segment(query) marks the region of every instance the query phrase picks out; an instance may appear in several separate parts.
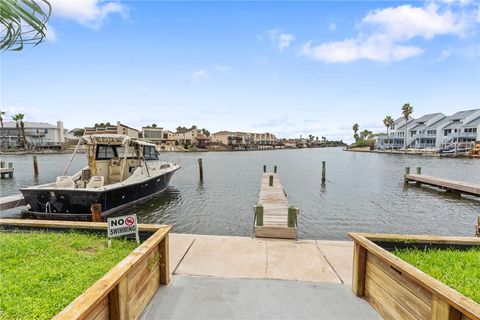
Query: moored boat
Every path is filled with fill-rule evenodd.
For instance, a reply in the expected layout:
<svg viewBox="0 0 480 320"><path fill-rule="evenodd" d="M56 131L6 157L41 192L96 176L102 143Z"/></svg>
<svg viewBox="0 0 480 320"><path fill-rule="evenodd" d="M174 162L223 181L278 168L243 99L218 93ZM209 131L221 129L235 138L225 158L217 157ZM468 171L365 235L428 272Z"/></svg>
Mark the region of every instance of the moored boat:
<svg viewBox="0 0 480 320"><path fill-rule="evenodd" d="M70 176L58 176L55 182L20 189L29 208L23 212L35 217L50 219L91 220L91 204L100 204L103 218L122 209L149 198L165 190L174 172L181 167L177 164L159 160L159 155L154 144L136 139L132 139L125 135L99 134L82 137L82 142L87 145L88 166Z"/></svg>

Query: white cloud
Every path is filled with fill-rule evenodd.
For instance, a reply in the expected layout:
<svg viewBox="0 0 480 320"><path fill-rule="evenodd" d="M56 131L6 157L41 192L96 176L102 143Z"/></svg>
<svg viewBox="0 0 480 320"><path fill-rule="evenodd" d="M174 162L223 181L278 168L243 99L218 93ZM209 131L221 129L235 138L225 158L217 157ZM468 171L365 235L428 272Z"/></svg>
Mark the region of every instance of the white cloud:
<svg viewBox="0 0 480 320"><path fill-rule="evenodd" d="M198 70L191 73L188 78L190 83L197 83L203 80L205 80L209 78L209 73L205 70L201 69L203 70Z"/></svg>
<svg viewBox="0 0 480 320"><path fill-rule="evenodd" d="M73 20L87 27L94 29L100 28L103 24L107 16L114 13L119 14L123 17L126 17L127 9L124 5L118 2L105 2L97 0L51 0L50 3L52 6L52 15Z"/></svg>
<svg viewBox="0 0 480 320"><path fill-rule="evenodd" d="M321 43L316 45L311 41L305 42L300 51L300 55L307 56L319 61L330 63L346 63L362 59L382 62L397 61L420 55L426 50L422 48L404 43L415 38L422 38L428 40L441 35L453 35L459 37L464 37L473 29L478 12L470 7L454 11L450 5L446 6L429 0L423 7L414 7L410 5L404 5L370 11L361 21L359 34L355 37L348 39ZM468 4L467 0L459 0L464 6Z"/></svg>
<svg viewBox="0 0 480 320"><path fill-rule="evenodd" d="M275 43L278 49L279 49L282 53L284 49L289 47L291 43L295 40L295 38L293 34L285 33L280 32L278 29L272 29L267 32L271 41Z"/></svg>
<svg viewBox="0 0 480 320"><path fill-rule="evenodd" d="M55 30L52 25L47 25L46 38L47 41L52 42L56 42L58 40L57 35Z"/></svg>

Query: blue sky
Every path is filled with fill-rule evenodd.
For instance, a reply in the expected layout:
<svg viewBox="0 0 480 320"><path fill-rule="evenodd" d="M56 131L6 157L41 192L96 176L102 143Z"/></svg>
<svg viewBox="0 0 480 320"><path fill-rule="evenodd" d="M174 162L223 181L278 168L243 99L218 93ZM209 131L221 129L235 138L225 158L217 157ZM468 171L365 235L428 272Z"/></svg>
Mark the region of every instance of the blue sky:
<svg viewBox="0 0 480 320"><path fill-rule="evenodd" d="M96 122L121 122L136 127L153 123L168 129L195 124L212 130L271 131L283 138L310 134L351 141L351 125L357 121L362 129L382 131L384 115L400 116L400 108L407 101L414 106L414 117L433 112L442 112L448 115L460 110L480 107L480 22L479 3L472 0L441 0L422 2L369 1L265 2L187 2L133 1L117 2L90 0L72 1L52 0L53 11L47 41L36 47L29 47L20 52L1 52L1 108L9 113L24 112L27 120L53 122L63 120L67 128L89 126Z"/></svg>

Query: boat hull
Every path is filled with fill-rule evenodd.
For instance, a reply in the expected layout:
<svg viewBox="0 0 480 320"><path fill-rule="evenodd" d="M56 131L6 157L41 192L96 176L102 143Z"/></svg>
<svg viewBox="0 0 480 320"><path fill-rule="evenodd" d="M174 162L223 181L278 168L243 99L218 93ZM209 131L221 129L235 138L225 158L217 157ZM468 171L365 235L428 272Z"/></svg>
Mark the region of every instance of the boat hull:
<svg viewBox="0 0 480 320"><path fill-rule="evenodd" d="M105 217L111 214L141 201L146 200L152 196L165 190L168 186L171 178L175 171L171 171L134 184L123 185L105 190L94 191L94 190L43 188L29 188L21 189L24 198L30 209L23 212L38 218L70 220L91 220L91 205L96 203L101 204L102 210L102 216Z"/></svg>

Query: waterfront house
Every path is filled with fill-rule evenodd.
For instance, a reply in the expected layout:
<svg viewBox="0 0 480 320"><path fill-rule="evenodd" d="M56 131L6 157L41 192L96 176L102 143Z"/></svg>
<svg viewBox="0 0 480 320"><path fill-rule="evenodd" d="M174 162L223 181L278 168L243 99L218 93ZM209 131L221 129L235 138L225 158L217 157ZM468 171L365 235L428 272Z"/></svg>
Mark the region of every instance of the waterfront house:
<svg viewBox="0 0 480 320"><path fill-rule="evenodd" d="M211 135L210 141L214 143L219 143L236 148L236 147L247 148L247 149L254 148L270 148L277 144L277 140L275 135L271 133L262 133L240 132L223 131L219 131Z"/></svg>
<svg viewBox="0 0 480 320"><path fill-rule="evenodd" d="M24 122L24 126L25 136L27 144L36 148L42 148L61 149L65 141L65 131L62 121L57 121L57 125L39 122ZM19 132L16 127L16 122L12 121L4 122L4 128L0 136L1 145L8 147L17 147L21 145L21 141L19 139ZM21 132L20 134L20 139L23 139Z"/></svg>
<svg viewBox="0 0 480 320"><path fill-rule="evenodd" d="M154 128L150 126L146 126L148 127L142 127L142 138L146 140L156 144L160 144L165 142L164 136L164 132L163 128L159 127Z"/></svg>
<svg viewBox="0 0 480 320"><path fill-rule="evenodd" d="M132 138L139 139L139 130L132 128L121 123L117 121L117 125L110 125L109 123L105 124L96 125L93 127L85 127L84 135L99 134L115 134L126 135Z"/></svg>
<svg viewBox="0 0 480 320"><path fill-rule="evenodd" d="M479 132L480 134L480 109L473 109L458 112L448 117L445 122L441 127L441 132L438 133L441 135L441 145L444 146L452 143L459 142L470 142L479 141L480 139Z"/></svg>
<svg viewBox="0 0 480 320"><path fill-rule="evenodd" d="M438 143L442 140L437 138L437 133L440 133L440 129L445 122L446 124L446 116L441 113L434 113L432 114L428 114L414 120L410 126L408 136L408 147L417 148L433 148L438 147Z"/></svg>
<svg viewBox="0 0 480 320"><path fill-rule="evenodd" d="M399 117L401 118L397 118L389 129L389 138L384 139L384 145L389 148L399 149L404 147L405 143L405 130L408 129L414 119L413 117L409 117L408 121L406 122L404 117ZM407 140L407 146L408 144L408 139ZM406 136L408 137L408 132Z"/></svg>
<svg viewBox="0 0 480 320"><path fill-rule="evenodd" d="M197 145L197 138L199 131L197 127L198 126L191 126L193 127L189 130L185 131L180 131L175 133L174 136L175 142L176 140L179 144L190 145Z"/></svg>

